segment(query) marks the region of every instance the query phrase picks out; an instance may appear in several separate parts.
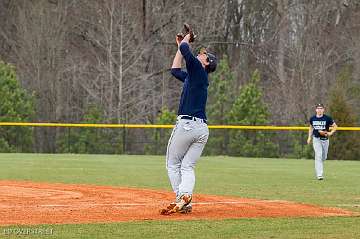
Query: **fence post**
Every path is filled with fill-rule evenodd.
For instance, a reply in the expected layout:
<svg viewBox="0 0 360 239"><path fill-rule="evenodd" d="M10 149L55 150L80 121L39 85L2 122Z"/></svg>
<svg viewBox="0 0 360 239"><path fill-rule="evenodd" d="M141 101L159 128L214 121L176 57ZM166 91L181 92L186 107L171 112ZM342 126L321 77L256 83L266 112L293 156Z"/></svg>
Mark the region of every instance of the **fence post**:
<svg viewBox="0 0 360 239"><path fill-rule="evenodd" d="M67 137L68 135L67 139L68 153L73 153L71 152L70 151L70 144L71 146L70 141L70 133L71 127L68 127L68 130Z"/></svg>
<svg viewBox="0 0 360 239"><path fill-rule="evenodd" d="M123 130L123 154L127 153L126 152L126 128L124 123Z"/></svg>

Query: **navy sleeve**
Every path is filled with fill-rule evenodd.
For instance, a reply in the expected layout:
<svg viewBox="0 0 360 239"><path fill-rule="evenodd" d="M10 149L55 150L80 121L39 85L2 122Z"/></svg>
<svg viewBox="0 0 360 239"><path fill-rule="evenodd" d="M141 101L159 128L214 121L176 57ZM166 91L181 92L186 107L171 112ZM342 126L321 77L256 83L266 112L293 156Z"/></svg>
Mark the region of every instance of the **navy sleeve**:
<svg viewBox="0 0 360 239"><path fill-rule="evenodd" d="M197 59L195 57L192 53L190 49L189 44L185 42L184 42L180 44L179 48L181 53L185 60L188 71L192 68L194 64Z"/></svg>
<svg viewBox="0 0 360 239"><path fill-rule="evenodd" d="M328 121L330 126L334 124L334 120L330 117L328 117Z"/></svg>
<svg viewBox="0 0 360 239"><path fill-rule="evenodd" d="M187 77L187 72L181 70L181 68L172 68L171 70L171 74L176 78L181 81L184 82L186 77Z"/></svg>

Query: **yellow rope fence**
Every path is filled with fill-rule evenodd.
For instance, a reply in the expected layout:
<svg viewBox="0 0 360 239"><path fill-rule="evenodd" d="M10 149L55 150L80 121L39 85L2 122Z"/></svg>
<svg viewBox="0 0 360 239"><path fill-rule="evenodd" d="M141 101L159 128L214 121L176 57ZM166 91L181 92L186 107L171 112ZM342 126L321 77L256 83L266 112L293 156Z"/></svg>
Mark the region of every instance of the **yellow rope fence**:
<svg viewBox="0 0 360 239"><path fill-rule="evenodd" d="M40 123L18 122L0 122L0 126L19 126L42 127L80 127L103 128L173 128L175 125L167 125L145 124L91 124L69 123ZM238 125L209 125L208 127L211 129L232 129L255 130L307 130L310 128L307 126L260 126ZM337 130L348 131L360 131L360 127L338 127Z"/></svg>

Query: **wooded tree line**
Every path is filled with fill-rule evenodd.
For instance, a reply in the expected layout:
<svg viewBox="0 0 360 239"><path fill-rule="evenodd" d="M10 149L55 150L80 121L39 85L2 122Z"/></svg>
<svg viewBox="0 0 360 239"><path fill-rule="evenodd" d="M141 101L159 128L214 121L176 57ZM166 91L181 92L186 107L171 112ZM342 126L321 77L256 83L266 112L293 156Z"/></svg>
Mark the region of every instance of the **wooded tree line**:
<svg viewBox="0 0 360 239"><path fill-rule="evenodd" d="M318 102L340 106L336 114L346 111L349 116L338 122L336 116L332 116L340 126L358 125L360 117L360 32L360 2L356 0L222 0L177 0L171 1L154 0L0 0L0 59L15 66L22 87L34 96L34 122L83 122L95 106L100 112L101 123L155 123L164 108L176 112L182 85L168 73L176 50L175 37L185 21L193 26L198 36L193 48L203 45L216 53L220 59L227 59L228 69L218 76L224 79L228 95L236 99L244 86L250 82L255 71L259 74L258 85L267 114L265 123L277 125L303 125L314 112L313 105ZM209 120L211 124L225 123L231 118L223 118L231 111L233 102L212 89L211 81L216 75L210 77L209 100ZM59 152L59 139L63 134L64 129L36 128L34 145L37 152ZM144 137L144 131L134 130L128 137L133 140ZM222 135L227 145L231 136ZM210 115L215 110L220 111L219 115ZM232 112L233 118L238 112Z"/></svg>

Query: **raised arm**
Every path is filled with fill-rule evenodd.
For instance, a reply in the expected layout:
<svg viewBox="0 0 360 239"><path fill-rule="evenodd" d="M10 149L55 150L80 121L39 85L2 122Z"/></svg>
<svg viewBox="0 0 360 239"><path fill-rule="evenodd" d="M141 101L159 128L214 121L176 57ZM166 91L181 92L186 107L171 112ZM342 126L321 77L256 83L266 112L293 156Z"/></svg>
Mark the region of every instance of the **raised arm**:
<svg viewBox="0 0 360 239"><path fill-rule="evenodd" d="M183 57L180 51L180 48L179 48L181 41L177 36L176 38L176 42L178 46L178 49L173 60L172 66L171 69L171 73L174 77L183 82L184 82L187 75L187 73L181 70L182 65L182 61Z"/></svg>
<svg viewBox="0 0 360 239"><path fill-rule="evenodd" d="M182 60L183 58L181 53L179 49L178 47L178 49L173 60L173 63L171 68L181 68Z"/></svg>
<svg viewBox="0 0 360 239"><path fill-rule="evenodd" d="M173 60L173 63L171 68L181 68L182 61L183 57L181 53L179 48L181 41L181 40L177 35L176 37L176 41L178 48L178 49Z"/></svg>
<svg viewBox="0 0 360 239"><path fill-rule="evenodd" d="M188 71L191 69L194 64L194 63L196 60L195 56L192 53L190 49L189 38L190 38L190 34L187 34L181 42L180 41L179 49L181 53L185 60Z"/></svg>

